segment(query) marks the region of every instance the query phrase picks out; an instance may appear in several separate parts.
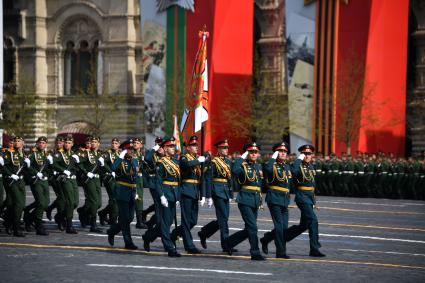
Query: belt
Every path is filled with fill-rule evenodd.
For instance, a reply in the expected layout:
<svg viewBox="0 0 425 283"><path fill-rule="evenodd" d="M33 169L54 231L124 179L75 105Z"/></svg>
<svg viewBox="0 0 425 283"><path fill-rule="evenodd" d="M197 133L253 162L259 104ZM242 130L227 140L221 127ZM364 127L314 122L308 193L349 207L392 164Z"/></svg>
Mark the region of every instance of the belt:
<svg viewBox="0 0 425 283"><path fill-rule="evenodd" d="M354 171L347 171L347 173L352 174L354 174Z"/></svg>
<svg viewBox="0 0 425 283"><path fill-rule="evenodd" d="M260 187L256 186L242 186L242 189L252 190L256 191L260 191L261 189Z"/></svg>
<svg viewBox="0 0 425 283"><path fill-rule="evenodd" d="M181 181L183 182L181 183L186 183L199 184L199 181L194 179L185 179Z"/></svg>
<svg viewBox="0 0 425 283"><path fill-rule="evenodd" d="M217 182L226 183L229 181L227 179L223 178L212 178L212 181Z"/></svg>
<svg viewBox="0 0 425 283"><path fill-rule="evenodd" d="M339 170L330 170L330 171L335 173L339 172Z"/></svg>
<svg viewBox="0 0 425 283"><path fill-rule="evenodd" d="M314 187L300 186L298 187L297 188L297 189L305 191L314 191Z"/></svg>
<svg viewBox="0 0 425 283"><path fill-rule="evenodd" d="M155 177L157 175L155 174L149 174L150 177Z"/></svg>
<svg viewBox="0 0 425 283"><path fill-rule="evenodd" d="M101 176L98 174L94 174L94 178L99 178Z"/></svg>
<svg viewBox="0 0 425 283"><path fill-rule="evenodd" d="M129 183L122 181L116 181L116 183L126 187L132 188L136 188L138 186L135 184Z"/></svg>
<svg viewBox="0 0 425 283"><path fill-rule="evenodd" d="M281 191L288 193L291 191L287 188L278 186L269 186L270 189Z"/></svg>
<svg viewBox="0 0 425 283"><path fill-rule="evenodd" d="M381 172L381 174L387 174L389 172Z"/></svg>
<svg viewBox="0 0 425 283"><path fill-rule="evenodd" d="M170 181L163 181L162 184L167 185L174 186L178 186L179 183L178 182Z"/></svg>
<svg viewBox="0 0 425 283"><path fill-rule="evenodd" d="M68 179L76 179L76 176L74 175L70 176L65 177Z"/></svg>
<svg viewBox="0 0 425 283"><path fill-rule="evenodd" d="M322 170L320 169L316 169L317 172L322 172Z"/></svg>

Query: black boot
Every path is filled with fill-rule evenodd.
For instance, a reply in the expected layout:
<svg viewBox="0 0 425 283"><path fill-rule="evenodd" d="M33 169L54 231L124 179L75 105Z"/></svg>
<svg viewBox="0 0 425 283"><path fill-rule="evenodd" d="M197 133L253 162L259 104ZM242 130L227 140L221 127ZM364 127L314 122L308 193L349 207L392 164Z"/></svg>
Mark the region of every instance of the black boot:
<svg viewBox="0 0 425 283"><path fill-rule="evenodd" d="M168 251L168 256L171 257L181 257L181 253L180 255L176 250L170 250L172 251Z"/></svg>
<svg viewBox="0 0 425 283"><path fill-rule="evenodd" d="M66 233L71 234L78 234L78 233L74 227L73 226L72 218L67 218L66 223L67 221L66 228Z"/></svg>
<svg viewBox="0 0 425 283"><path fill-rule="evenodd" d="M49 235L41 221L42 220L36 220L36 235L41 235L45 236Z"/></svg>
<svg viewBox="0 0 425 283"><path fill-rule="evenodd" d="M108 228L107 232L108 238L108 243L111 245L109 246L114 246L114 235L110 233L110 231Z"/></svg>
<svg viewBox="0 0 425 283"><path fill-rule="evenodd" d="M98 212L99 219L100 223L101 226L105 226L108 221L106 213L106 211L102 210Z"/></svg>
<svg viewBox="0 0 425 283"><path fill-rule="evenodd" d="M23 217L24 221L25 229L27 232L31 232L32 230L31 226L33 225L33 221L32 216L27 208L25 208L24 211L24 215Z"/></svg>
<svg viewBox="0 0 425 283"><path fill-rule="evenodd" d="M260 254L257 255L253 255L251 256L251 260L259 261L263 261L267 259Z"/></svg>
<svg viewBox="0 0 425 283"><path fill-rule="evenodd" d="M88 224L86 220L87 220L86 217L87 219L84 209L84 207L81 207L77 209L77 210L79 217L80 224L82 228L85 228L87 225Z"/></svg>
<svg viewBox="0 0 425 283"><path fill-rule="evenodd" d="M142 213L138 212L136 216L136 218L137 222L135 227L138 229L148 229L148 227L144 222L143 224L142 217Z"/></svg>
<svg viewBox="0 0 425 283"><path fill-rule="evenodd" d="M58 214L57 213L54 217L56 223L58 228L60 231L64 231L64 220L62 216Z"/></svg>
<svg viewBox="0 0 425 283"><path fill-rule="evenodd" d="M18 237L25 237L25 235L20 228L19 225L14 225L13 230L13 236Z"/></svg>
<svg viewBox="0 0 425 283"><path fill-rule="evenodd" d="M201 246L205 249L207 249L207 244L206 242L207 238L204 232L202 230L198 232L198 235L200 239Z"/></svg>
<svg viewBox="0 0 425 283"><path fill-rule="evenodd" d="M142 238L144 242L144 250L148 252L150 252L150 243L146 238L145 240L145 235L143 235Z"/></svg>
<svg viewBox="0 0 425 283"><path fill-rule="evenodd" d="M55 203L52 203L51 206L50 204L46 210L46 216L51 222L52 218L52 211L54 208L53 204Z"/></svg>
<svg viewBox="0 0 425 283"><path fill-rule="evenodd" d="M260 238L261 245L262 247L262 251L266 254L268 254L268 244L265 240L264 237L262 238Z"/></svg>
<svg viewBox="0 0 425 283"><path fill-rule="evenodd" d="M137 250L139 248L135 245L133 244L135 243L129 243L127 244L126 242L125 247L125 249L133 250Z"/></svg>
<svg viewBox="0 0 425 283"><path fill-rule="evenodd" d="M310 250L309 256L314 257L325 257L326 255L322 253L318 250Z"/></svg>
<svg viewBox="0 0 425 283"><path fill-rule="evenodd" d="M90 233L91 232L97 233L101 233L103 232L102 229L98 228L96 224L96 217L93 217L91 221Z"/></svg>

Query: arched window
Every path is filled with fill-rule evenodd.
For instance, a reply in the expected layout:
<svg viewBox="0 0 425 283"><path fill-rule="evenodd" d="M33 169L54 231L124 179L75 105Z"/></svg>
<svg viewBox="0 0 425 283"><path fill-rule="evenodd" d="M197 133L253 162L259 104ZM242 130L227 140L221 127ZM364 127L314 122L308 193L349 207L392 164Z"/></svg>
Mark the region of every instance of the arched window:
<svg viewBox="0 0 425 283"><path fill-rule="evenodd" d="M96 26L96 25L86 18L80 18L65 27L62 32L63 36L62 41L65 42L64 63L64 91L65 95L76 95L80 94L85 95L93 95L97 94L98 85L97 87L99 72L98 68L99 50L99 41L100 35Z"/></svg>
<svg viewBox="0 0 425 283"><path fill-rule="evenodd" d="M15 92L16 66L16 49L15 47L12 39L8 37L7 36L4 40L4 63L3 67L4 81L4 91L7 92Z"/></svg>

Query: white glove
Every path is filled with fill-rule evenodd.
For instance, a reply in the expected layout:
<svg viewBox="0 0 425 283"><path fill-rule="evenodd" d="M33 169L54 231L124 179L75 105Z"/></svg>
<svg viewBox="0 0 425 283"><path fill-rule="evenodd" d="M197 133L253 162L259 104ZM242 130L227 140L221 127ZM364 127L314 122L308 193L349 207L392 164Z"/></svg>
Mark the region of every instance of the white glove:
<svg viewBox="0 0 425 283"><path fill-rule="evenodd" d="M176 201L176 207L180 207L180 202L178 201Z"/></svg>
<svg viewBox="0 0 425 283"><path fill-rule="evenodd" d="M80 160L78 155L75 154L71 156L74 158L74 159L76 163L80 163Z"/></svg>
<svg viewBox="0 0 425 283"><path fill-rule="evenodd" d="M3 157L0 156L0 165L4 166L4 161Z"/></svg>
<svg viewBox="0 0 425 283"><path fill-rule="evenodd" d="M103 157L99 157L98 160L100 164L101 167L105 166L104 165L104 158Z"/></svg>
<svg viewBox="0 0 425 283"><path fill-rule="evenodd" d="M207 159L203 156L199 156L198 159L199 162L201 163L205 162L205 159Z"/></svg>
<svg viewBox="0 0 425 283"><path fill-rule="evenodd" d="M94 174L92 172L88 172L87 175L88 178L92 179L94 176Z"/></svg>
<svg viewBox="0 0 425 283"><path fill-rule="evenodd" d="M164 207L168 207L168 200L164 197L166 196L162 196L160 197L161 203Z"/></svg>
<svg viewBox="0 0 425 283"><path fill-rule="evenodd" d="M202 197L200 201L199 200L199 204L203 207L205 203L206 200L205 197Z"/></svg>
<svg viewBox="0 0 425 283"><path fill-rule="evenodd" d="M19 176L15 174L13 174L12 173L11 178L16 181L19 180Z"/></svg>
<svg viewBox="0 0 425 283"><path fill-rule="evenodd" d="M248 155L248 151L247 151L243 153L241 157L242 159L246 159Z"/></svg>
<svg viewBox="0 0 425 283"><path fill-rule="evenodd" d="M127 154L127 150L124 150L120 153L119 158L124 159L125 155Z"/></svg>
<svg viewBox="0 0 425 283"><path fill-rule="evenodd" d="M111 174L113 177L114 179L116 177L116 173L114 172L111 173Z"/></svg>
<svg viewBox="0 0 425 283"><path fill-rule="evenodd" d="M302 152L298 157L298 159L303 160L304 160L305 156Z"/></svg>
<svg viewBox="0 0 425 283"><path fill-rule="evenodd" d="M43 173L39 172L36 174L39 179L42 179L43 177Z"/></svg>
<svg viewBox="0 0 425 283"><path fill-rule="evenodd" d="M207 204L209 208L211 208L213 204L213 202L212 198L208 198L207 200Z"/></svg>
<svg viewBox="0 0 425 283"><path fill-rule="evenodd" d="M153 146L152 148L155 152L159 150L158 149L161 147L158 145Z"/></svg>
<svg viewBox="0 0 425 283"><path fill-rule="evenodd" d="M49 156L48 154L47 159L51 166L53 163L53 158L50 154Z"/></svg>
<svg viewBox="0 0 425 283"><path fill-rule="evenodd" d="M135 199L135 200L139 200L140 198L138 194L136 192Z"/></svg>
<svg viewBox="0 0 425 283"><path fill-rule="evenodd" d="M232 203L233 201L233 199L231 197L229 200L229 203Z"/></svg>
<svg viewBox="0 0 425 283"><path fill-rule="evenodd" d="M277 151L275 151L272 156L271 158L273 159L277 159L279 152Z"/></svg>
<svg viewBox="0 0 425 283"><path fill-rule="evenodd" d="M25 158L24 161L27 165L27 167L30 167L30 163L31 163L29 159L27 158Z"/></svg>
<svg viewBox="0 0 425 283"><path fill-rule="evenodd" d="M64 170L63 173L69 177L71 174L72 173L68 170Z"/></svg>

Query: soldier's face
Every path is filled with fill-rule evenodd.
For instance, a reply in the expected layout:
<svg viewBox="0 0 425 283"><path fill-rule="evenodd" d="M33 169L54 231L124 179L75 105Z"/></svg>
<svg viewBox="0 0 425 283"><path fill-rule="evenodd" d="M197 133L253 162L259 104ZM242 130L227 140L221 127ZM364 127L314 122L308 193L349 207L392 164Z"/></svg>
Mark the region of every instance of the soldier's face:
<svg viewBox="0 0 425 283"><path fill-rule="evenodd" d="M56 147L59 148L63 148L64 144L64 141L57 141L56 143Z"/></svg>
<svg viewBox="0 0 425 283"><path fill-rule="evenodd" d="M198 153L198 145L191 145L187 147L188 152L195 155Z"/></svg>
<svg viewBox="0 0 425 283"><path fill-rule="evenodd" d="M91 149L96 150L98 149L100 144L99 141L95 140L92 140L91 143Z"/></svg>
<svg viewBox="0 0 425 283"><path fill-rule="evenodd" d="M91 141L86 141L85 145L86 149L92 148L91 147Z"/></svg>
<svg viewBox="0 0 425 283"><path fill-rule="evenodd" d="M313 156L313 152L310 150L308 150L302 153L305 155L304 161L308 163L312 161Z"/></svg>
<svg viewBox="0 0 425 283"><path fill-rule="evenodd" d="M42 150L46 149L47 145L47 142L43 141L39 141L37 144L37 148L40 150Z"/></svg>
<svg viewBox="0 0 425 283"><path fill-rule="evenodd" d="M71 150L71 149L73 145L73 141L66 141L64 144L64 149L67 150Z"/></svg>
<svg viewBox="0 0 425 283"><path fill-rule="evenodd" d="M248 154L248 159L251 161L256 161L259 155L259 152L255 150L251 151L249 151Z"/></svg>
<svg viewBox="0 0 425 283"><path fill-rule="evenodd" d="M142 143L138 141L134 141L136 142L132 142L134 143L132 144L134 149L137 150L141 149L142 147Z"/></svg>
<svg viewBox="0 0 425 283"><path fill-rule="evenodd" d="M169 146L165 146L164 149L166 155L169 156L173 156L175 153L176 149L175 145L171 145Z"/></svg>
<svg viewBox="0 0 425 283"><path fill-rule="evenodd" d="M113 141L111 144L111 149L114 150L118 150L119 149L119 145L120 145L117 141Z"/></svg>
<svg viewBox="0 0 425 283"><path fill-rule="evenodd" d="M19 149L22 148L24 143L22 139L17 139L15 140L13 145L15 149Z"/></svg>
<svg viewBox="0 0 425 283"><path fill-rule="evenodd" d="M286 160L287 156L287 151L286 149L282 149L278 151L278 158L281 160Z"/></svg>
<svg viewBox="0 0 425 283"><path fill-rule="evenodd" d="M162 147L160 147L157 152L158 154L162 156L163 154L164 156L164 148Z"/></svg>
<svg viewBox="0 0 425 283"><path fill-rule="evenodd" d="M228 147L219 147L217 151L220 156L226 156L228 155L228 151L229 151Z"/></svg>

